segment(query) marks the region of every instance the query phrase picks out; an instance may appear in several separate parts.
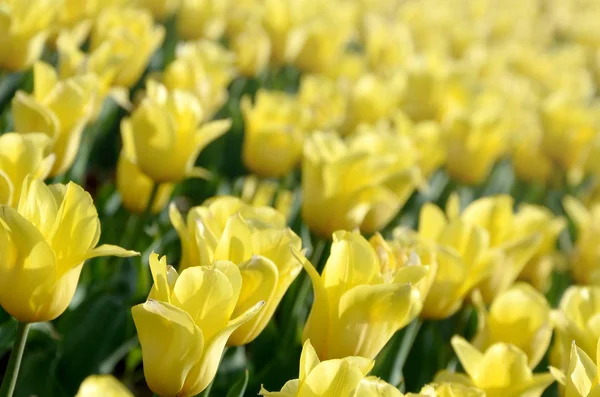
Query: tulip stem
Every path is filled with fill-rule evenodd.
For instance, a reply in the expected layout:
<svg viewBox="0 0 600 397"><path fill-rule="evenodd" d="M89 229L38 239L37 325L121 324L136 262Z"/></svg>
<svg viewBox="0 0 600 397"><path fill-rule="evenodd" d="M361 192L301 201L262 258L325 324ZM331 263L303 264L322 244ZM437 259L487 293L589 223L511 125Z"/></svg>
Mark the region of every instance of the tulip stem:
<svg viewBox="0 0 600 397"><path fill-rule="evenodd" d="M422 321L417 317L413 322L408 325L405 331L400 348L397 353L390 374L389 382L393 385L398 385L402 381L403 373L403 368L421 327Z"/></svg>
<svg viewBox="0 0 600 397"><path fill-rule="evenodd" d="M8 364L0 391L0 397L12 397L16 386L17 380L25 346L30 325L30 323L19 322L17 328L17 333L10 356Z"/></svg>

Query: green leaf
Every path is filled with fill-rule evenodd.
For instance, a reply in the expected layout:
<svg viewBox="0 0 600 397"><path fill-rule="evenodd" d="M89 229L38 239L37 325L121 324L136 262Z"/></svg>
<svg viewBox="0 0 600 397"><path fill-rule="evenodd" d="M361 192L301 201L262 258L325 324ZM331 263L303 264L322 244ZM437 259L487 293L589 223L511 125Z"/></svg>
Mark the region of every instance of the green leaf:
<svg viewBox="0 0 600 397"><path fill-rule="evenodd" d="M232 386L227 394L227 397L243 397L247 387L249 379L249 374L248 370L245 370L243 376Z"/></svg>
<svg viewBox="0 0 600 397"><path fill-rule="evenodd" d="M0 324L0 357L1 357L10 350L16 334L17 324L16 320L9 318L8 321L5 321Z"/></svg>

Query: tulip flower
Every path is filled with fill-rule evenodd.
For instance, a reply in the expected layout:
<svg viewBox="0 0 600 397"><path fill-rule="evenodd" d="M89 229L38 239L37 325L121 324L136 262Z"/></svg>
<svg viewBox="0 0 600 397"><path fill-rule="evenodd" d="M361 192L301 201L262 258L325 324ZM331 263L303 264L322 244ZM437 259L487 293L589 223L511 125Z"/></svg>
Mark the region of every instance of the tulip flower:
<svg viewBox="0 0 600 397"><path fill-rule="evenodd" d="M308 339L303 346L300 362L299 378L287 382L279 392L270 392L261 387L259 395L267 397L300 397L304 396L325 397L402 397L402 393L391 385L373 376L367 376L368 372L373 368L374 362L366 358L353 356L322 361Z"/></svg>
<svg viewBox="0 0 600 397"><path fill-rule="evenodd" d="M0 205L0 306L19 321L25 323L51 321L59 316L69 305L75 291L84 261L95 257L112 255L124 257L137 255L138 253L110 245L96 246L100 236L100 223L90 195L74 183L46 186L41 180L27 177L24 182L19 203L15 208Z"/></svg>
<svg viewBox="0 0 600 397"><path fill-rule="evenodd" d="M43 133L49 136L52 141L51 152L55 154L56 160L49 176L54 176L62 174L70 168L74 161L78 151L83 131L90 118L93 109L97 101L98 81L94 75L88 74L62 80L58 80L56 72L50 65L38 61L34 66L34 86L32 95L19 90L12 101L12 113L14 121L15 131L21 133Z"/></svg>
<svg viewBox="0 0 600 397"><path fill-rule="evenodd" d="M338 83L334 80L322 75L303 75L300 81L300 85L297 97L297 100L300 107L306 109L307 116L305 120L305 125L303 129L307 132L336 130L341 126L345 119L346 115L347 101L343 91Z"/></svg>
<svg viewBox="0 0 600 397"><path fill-rule="evenodd" d="M507 290L499 294L492 303L488 312L479 295L474 299L478 314L478 330L473 342L474 346L483 351L495 343L509 343L519 348L527 355L530 368L534 368L544 356L550 344L553 328L550 316L551 309L545 297L530 285L525 283L517 283Z"/></svg>
<svg viewBox="0 0 600 397"><path fill-rule="evenodd" d="M250 98L246 97L242 98L240 105L245 125L245 134L243 144L243 157L244 163L252 172L264 177L283 177L296 167L301 157L304 138L304 132L302 126L307 115L299 105L294 97L281 92L259 90L256 95L255 104L251 103Z"/></svg>
<svg viewBox="0 0 600 397"><path fill-rule="evenodd" d="M254 207L259 207L272 206L289 221L292 213L295 195L292 191L282 188L281 185L271 180L261 180L254 175L250 175L244 178L241 195L241 199Z"/></svg>
<svg viewBox="0 0 600 397"><path fill-rule="evenodd" d="M422 388L419 394L408 393L407 397L486 397L486 392L478 388L457 383L447 382L443 382L441 383L434 383L426 385Z"/></svg>
<svg viewBox="0 0 600 397"><path fill-rule="evenodd" d="M179 9L181 0L137 0L133 2L140 6L149 10L152 14L155 19L161 21L165 20Z"/></svg>
<svg viewBox="0 0 600 397"><path fill-rule="evenodd" d="M441 209L432 204L425 204L420 211L418 234L425 244L431 244L437 264L437 270L435 278L423 306L422 317L432 319L442 319L450 316L458 311L468 293L478 284L489 276L496 257L489 252L489 234L480 226L467 223L457 217L449 221Z"/></svg>
<svg viewBox="0 0 600 397"><path fill-rule="evenodd" d="M226 21L230 0L181 0L180 10L177 15L176 25L178 34L183 38L187 40L191 40L203 38L214 40L218 40L224 33L226 26Z"/></svg>
<svg viewBox="0 0 600 397"><path fill-rule="evenodd" d="M137 109L121 123L121 133L126 146L134 148L130 151L126 150L125 155L130 155L129 160L156 183L176 183L188 177L208 175L205 170L193 166L201 150L212 141L224 133L230 126L230 120L221 120L202 124L203 114L201 105L193 95L179 90L169 91L161 84L151 80L147 82L146 95Z"/></svg>
<svg viewBox="0 0 600 397"><path fill-rule="evenodd" d="M553 376L549 373L534 374L528 366L526 354L517 347L511 344L497 343L492 345L483 352L478 350L460 336L454 336L451 342L461 364L465 370L466 374L455 374L442 371L436 377L436 382L445 382L450 381L476 387L485 391L487 397L540 397L546 388L553 382Z"/></svg>
<svg viewBox="0 0 600 397"><path fill-rule="evenodd" d="M178 45L176 49L176 57L165 69L162 76L163 83L170 90L178 89L188 91L194 94L201 103L205 121L211 120L214 116L227 101L228 97L228 86L236 75L235 62L235 55L217 42L206 40L200 40L196 42L189 42Z"/></svg>
<svg viewBox="0 0 600 397"><path fill-rule="evenodd" d="M209 200L202 206L192 208L188 213L186 223L173 205L170 209L170 218L181 239L182 253L181 269L199 266L206 266L217 260L229 260L238 265L242 277L241 294L236 306L236 311L245 310L260 300L265 302L265 307L254 319L243 325L233 333L229 340L229 345L243 345L255 339L266 326L286 291L301 271L301 264L296 261L291 252L290 246L297 250L301 249L301 239L290 229L285 226L286 220L282 214L269 207L253 207L234 197L223 196Z"/></svg>
<svg viewBox="0 0 600 397"><path fill-rule="evenodd" d="M263 25L270 39L272 47L271 58L271 62L278 66L293 62L302 48L306 40L306 26L307 14L314 10L314 4L311 4L307 1L294 2L289 0L267 0L263 2Z"/></svg>
<svg viewBox="0 0 600 397"><path fill-rule="evenodd" d="M93 375L87 377L82 383L75 397L133 397L134 395L119 381L111 375Z"/></svg>
<svg viewBox="0 0 600 397"><path fill-rule="evenodd" d="M265 30L258 22L254 22L247 25L239 32L232 37L231 42L231 49L236 57L236 66L241 75L248 77L255 77L261 74L267 69L271 53L271 43Z"/></svg>
<svg viewBox="0 0 600 397"><path fill-rule="evenodd" d="M379 231L391 221L408 199L421 179L418 170L412 161L416 158L412 155L415 148L404 137L392 135L382 135L375 131L371 133L359 134L345 142L335 133L315 133L306 140L304 147L304 157L302 161L302 190L303 194L302 211L303 219L312 232L323 238L329 238L335 230L352 230L357 227L368 233ZM398 153L406 153L406 156L398 156Z"/></svg>
<svg viewBox="0 0 600 397"><path fill-rule="evenodd" d="M51 144L50 138L43 134L27 134L23 135L15 133L6 133L0 136L0 205L4 205L16 207L20 198L22 185L28 173L36 177L44 180L48 175L53 165L55 157L53 154L47 154L49 148Z"/></svg>
<svg viewBox="0 0 600 397"><path fill-rule="evenodd" d="M596 352L597 342L600 338L600 330L596 325L600 317L600 287L571 286L566 290L561 299L558 310L553 314L556 330L555 336L550 357L551 364L561 370L567 371L569 359L568 355L573 341L589 356L593 356Z"/></svg>
<svg viewBox="0 0 600 397"><path fill-rule="evenodd" d="M10 71L18 71L27 69L40 58L52 22L61 4L51 0L38 0L25 2L20 0L8 0L2 2L2 23L0 27L0 68Z"/></svg>
<svg viewBox="0 0 600 397"><path fill-rule="evenodd" d="M469 223L483 227L489 233L491 253L497 257L493 264L491 275L480 283L479 288L486 303L490 303L496 295L507 289L518 277L529 260L531 260L542 244L542 235L543 229L536 229L545 226L530 219L521 217L519 225L515 224L515 218L513 212L513 198L506 195L500 195L481 198L471 203L460 215L461 219ZM449 213L458 213L458 201L450 199Z"/></svg>
<svg viewBox="0 0 600 397"><path fill-rule="evenodd" d="M576 345L575 341L572 340L568 368L565 372L555 368L550 367L551 372L555 378L564 388L563 395L566 397L594 397L598 396L600 392L600 388L597 364L586 353ZM596 351L600 352L600 344Z"/></svg>
<svg viewBox="0 0 600 397"><path fill-rule="evenodd" d="M153 53L161 44L164 38L165 30L163 26L155 25L152 16L149 11L141 9L131 8L112 7L104 10L100 13L91 33L90 42L91 52L108 42L112 44L112 60L118 62L118 66L114 81L114 85L129 87L134 86L142 75Z"/></svg>
<svg viewBox="0 0 600 397"><path fill-rule="evenodd" d="M581 202L576 199L571 197L566 197L563 203L567 213L574 223L577 231L577 239L570 260L572 274L576 282L582 284L597 284L600 280L600 253L597 242L600 237L600 230L597 225L600 220L600 205L594 205L588 210Z"/></svg>
<svg viewBox="0 0 600 397"><path fill-rule="evenodd" d="M421 312L422 300L419 289L414 285L426 276L429 269L417 263L394 267L387 261L380 262L375 249L357 232L338 231L334 233L331 252L321 276L306 259L296 254L311 278L315 296L314 302L303 333L303 340L311 340L320 358L327 359L355 356L374 358L396 332L414 319Z"/></svg>
<svg viewBox="0 0 600 397"><path fill-rule="evenodd" d="M179 274L171 267L167 266L166 257L159 258L154 252L150 257L150 263L154 284L147 301L132 308L132 313L142 349L145 379L151 390L161 396L191 397L203 391L211 382L215 375L228 338L236 329L257 315L264 302L257 301L245 311L236 310L236 304L242 292L242 279L238 266L228 261L217 261L208 266L199 266L186 269Z"/></svg>

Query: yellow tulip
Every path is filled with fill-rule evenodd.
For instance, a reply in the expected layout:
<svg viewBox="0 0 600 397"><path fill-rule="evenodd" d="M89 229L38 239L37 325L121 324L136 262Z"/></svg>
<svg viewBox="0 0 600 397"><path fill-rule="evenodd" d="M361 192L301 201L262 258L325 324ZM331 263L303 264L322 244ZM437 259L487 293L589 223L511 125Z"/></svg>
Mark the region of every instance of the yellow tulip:
<svg viewBox="0 0 600 397"><path fill-rule="evenodd" d="M533 233L541 233L542 241L534 256L527 263L518 278L527 281L539 290L543 292L547 291L551 284L552 272L555 267L557 260L555 256L555 250L556 242L561 231L566 226L566 222L564 218L555 216L546 207L526 204L519 205L514 221L514 230L517 235L524 236Z"/></svg>
<svg viewBox="0 0 600 397"><path fill-rule="evenodd" d="M91 196L79 186L73 183L47 186L40 180L28 176L25 180L19 203L16 208L0 205L0 305L20 322L40 322L53 320L63 312L71 302L84 262L94 257L113 255L126 257L138 254L113 245L103 245L96 248L100 235L100 223Z"/></svg>
<svg viewBox="0 0 600 397"><path fill-rule="evenodd" d="M507 290L499 294L492 303L488 312L480 297L474 299L478 313L478 329L473 341L474 346L482 351L496 343L510 343L517 347L527 354L529 366L533 368L540 362L549 347L553 330L553 326L550 316L551 309L545 297L530 285L525 283L517 283Z"/></svg>
<svg viewBox="0 0 600 397"><path fill-rule="evenodd" d="M338 359L331 359L323 361L311 344L310 340L306 340L303 346L300 362L299 378L287 382L279 392L270 392L261 387L259 395L267 397L301 397L305 396L318 397L403 397L402 393L391 385L375 377L367 375L374 365L373 361L367 358L351 356Z"/></svg>
<svg viewBox="0 0 600 397"><path fill-rule="evenodd" d="M525 181L532 182L541 182L546 183L551 176L553 169L553 164L551 159L543 152L542 147L543 132L537 114L533 114L528 117L534 120L525 121L520 128L521 132L514 137L515 142L512 144L511 153L511 160L517 177Z"/></svg>
<svg viewBox="0 0 600 397"><path fill-rule="evenodd" d="M259 207L272 206L289 221L292 213L295 197L294 192L286 189L276 182L269 180L261 180L254 175L250 175L244 178L241 195L241 199L245 202L255 207Z"/></svg>
<svg viewBox="0 0 600 397"><path fill-rule="evenodd" d="M271 54L271 43L267 34L263 27L258 23L250 23L242 30L236 34L231 38L230 45L232 51L236 57L236 65L241 75L248 77L255 77L261 74L267 69Z"/></svg>
<svg viewBox="0 0 600 397"><path fill-rule="evenodd" d="M176 183L187 177L206 175L206 171L193 166L202 149L215 139L227 131L231 124L230 120L220 120L203 124L203 110L199 102L192 94L180 90L169 91L161 84L149 79L146 88L146 95L139 106L130 116L121 122L121 133L126 146L132 147L129 160L133 163L146 175L157 183Z"/></svg>
<svg viewBox="0 0 600 397"><path fill-rule="evenodd" d="M556 331L551 353L550 357L552 365L564 371L568 369L568 354L572 340L591 357L595 354L598 341L600 338L600 329L597 325L600 319L600 287L571 286L566 290L561 299L559 307L554 316Z"/></svg>
<svg viewBox="0 0 600 397"><path fill-rule="evenodd" d="M270 39L272 45L271 62L278 66L293 62L302 48L306 40L306 24L308 19L307 14L314 13L315 8L315 4L309 0L292 1L290 0L266 0L262 2L263 6L263 16L262 14L263 25Z"/></svg>
<svg viewBox="0 0 600 397"><path fill-rule="evenodd" d="M12 0L3 0L2 5L0 31L0 69L11 71L20 71L28 68L40 58L51 25L62 3L52 0L36 0L32 1Z"/></svg>
<svg viewBox="0 0 600 397"><path fill-rule="evenodd" d="M49 176L61 175L71 167L78 151L83 131L90 119L91 113L96 105L98 90L98 81L94 75L88 74L62 80L58 79L56 72L50 65L39 62L34 65L34 86L32 95L18 90L12 102L12 113L14 121L15 131L21 133L43 133L49 136L52 140L51 152L55 154L56 160Z"/></svg>
<svg viewBox="0 0 600 397"><path fill-rule="evenodd" d="M196 42L181 43L176 50L176 57L166 68L162 76L163 82L169 90L178 89L189 91L195 95L201 103L205 120L210 120L227 101L228 97L227 87L236 75L234 54L218 43L207 40L200 40Z"/></svg>
<svg viewBox="0 0 600 397"><path fill-rule="evenodd" d="M242 293L242 278L237 266L228 261L217 261L208 266L199 266L186 269L179 274L171 267L167 266L166 257L159 258L154 252L150 257L150 265L154 282L147 301L132 308L132 313L142 349L145 379L151 390L161 396L171 396L188 397L198 394L210 384L215 375L228 338L240 326L253 318L260 310L264 302L255 301L253 306L242 312L236 309L236 302Z"/></svg>
<svg viewBox="0 0 600 397"><path fill-rule="evenodd" d="M394 135L382 135L374 131L350 137L346 142L335 133L315 133L306 140L304 147L304 157L302 161L302 217L311 231L323 238L329 238L335 230L352 230L358 227L364 232L372 233L382 229L391 221L408 199L420 181L418 169L413 162L416 158L414 149L406 137ZM406 155L398 156L398 152Z"/></svg>
<svg viewBox="0 0 600 397"><path fill-rule="evenodd" d="M300 160L304 139L304 132L301 128L307 115L297 102L295 98L282 92L258 90L254 105L248 96L243 98L240 105L245 124L245 132L243 144L243 157L244 163L252 172L264 177L281 177L293 170Z"/></svg>
<svg viewBox="0 0 600 397"><path fill-rule="evenodd" d="M481 226L470 224L458 218L448 219L441 209L432 204L425 204L421 210L419 218L419 237L427 244L432 244L437 265L436 275L427 297L424 302L421 316L430 319L441 319L449 317L460 309L467 294L478 284L490 275L495 258L489 251L489 235Z"/></svg>
<svg viewBox="0 0 600 397"><path fill-rule="evenodd" d="M513 210L513 198L507 195L499 195L482 198L474 201L460 215L461 219L469 223L483 227L489 235L491 252L498 258L492 263L492 274L480 283L479 287L485 302L490 303L494 297L512 285L522 271L525 266L533 257L540 248L542 242L543 224L538 223L532 218L521 217L520 224L516 225ZM449 208L450 212L458 213L458 208ZM458 205L458 201L451 201L454 206Z"/></svg>
<svg viewBox="0 0 600 397"><path fill-rule="evenodd" d="M267 324L288 288L301 271L301 265L293 257L290 246L297 250L301 249L301 239L290 229L285 226L286 220L282 214L269 207L253 207L234 197L224 196L211 199L202 206L192 208L188 213L187 223L173 205L170 209L170 218L181 239L182 253L181 269L199 266L206 266L217 260L229 260L238 265L242 280L240 297L235 311L244 311L259 300L265 301L265 307L254 319L243 325L231 335L228 345L242 345L248 343L257 337Z"/></svg>
<svg viewBox="0 0 600 397"><path fill-rule="evenodd" d="M597 242L600 237L600 230L598 227L600 219L600 205L593 205L589 210L579 201L572 197L567 197L563 202L566 212L573 221L577 230L577 240L572 254L570 260L572 274L576 282L582 284L596 284L600 282L600 253Z"/></svg>
<svg viewBox="0 0 600 397"><path fill-rule="evenodd" d="M390 75L407 64L408 59L412 57L415 51L410 30L406 24L397 23L394 19L387 18L387 15L372 12L363 17L362 40L364 44L366 56L371 67L378 72L385 75Z"/></svg>
<svg viewBox="0 0 600 397"><path fill-rule="evenodd" d="M148 205L154 185L152 179L146 175L139 169L137 165L130 160L131 156L125 154L126 150L124 149L119 158L117 164L116 186L120 194L122 206L130 212L139 214L144 213ZM151 208L151 213L156 214L162 211L168 203L175 186L173 183L162 183L159 186Z"/></svg>
<svg viewBox="0 0 600 397"><path fill-rule="evenodd" d="M534 374L528 366L526 354L514 345L501 343L493 344L484 351L480 351L459 336L454 336L451 342L461 364L465 370L466 374L455 374L442 371L436 377L436 382L445 381L460 383L470 386L474 386L485 391L486 397L540 397L544 391L553 381L553 376L549 373Z"/></svg>
<svg viewBox="0 0 600 397"><path fill-rule="evenodd" d="M507 132L504 123L503 114L498 110L490 110L485 109L457 116L451 121L448 133L448 147L447 170L451 177L464 184L475 185L481 184L487 178L493 166L507 150Z"/></svg>
<svg viewBox="0 0 600 397"><path fill-rule="evenodd" d="M0 136L0 205L4 205L16 207L20 198L22 185L28 173L36 177L44 180L48 175L53 165L55 156L47 153L52 141L46 135L40 134L29 134L23 135L15 133L6 133Z"/></svg>
<svg viewBox="0 0 600 397"><path fill-rule="evenodd" d="M334 80L322 75L303 75L301 78L297 99L300 106L306 110L307 115L304 130L309 133L320 130L325 131L338 129L342 124L346 116L346 112L347 102L343 91L337 82Z"/></svg>
<svg viewBox="0 0 600 397"><path fill-rule="evenodd" d="M114 80L114 85L132 87L137 83L147 66L151 56L161 44L165 35L165 30L163 26L155 25L152 16L149 11L143 9L116 7L110 7L102 11L98 17L91 34L90 41L90 48L92 52L107 42L111 44L113 62L117 61L117 70Z"/></svg>
<svg viewBox="0 0 600 397"><path fill-rule="evenodd" d="M572 340L568 368L565 372L555 368L550 367L551 372L555 378L564 388L562 395L566 397L596 397L600 396L600 388L597 363L584 351L578 347ZM596 360L600 357L600 353L596 353ZM600 343L596 351L600 352Z"/></svg>
<svg viewBox="0 0 600 397"><path fill-rule="evenodd" d="M415 284L425 277L429 269L424 266L400 264L381 262L375 250L364 237L357 232L338 231L334 233L331 253L321 276L306 259L300 258L312 281L315 297L303 334L303 340L311 339L320 358L327 359L355 356L374 358L396 332L414 319L421 312L422 300L419 290Z"/></svg>
<svg viewBox="0 0 600 397"><path fill-rule="evenodd" d="M408 393L407 397L486 397L486 392L478 388L457 383L447 382L443 382L441 383L434 383L426 385L422 388L419 394Z"/></svg>
<svg viewBox="0 0 600 397"><path fill-rule="evenodd" d="M75 397L132 397L134 396L124 385L111 375L93 375L87 377L82 383Z"/></svg>
<svg viewBox="0 0 600 397"><path fill-rule="evenodd" d="M177 12L180 7L181 0L137 0L133 3L150 11L155 19L160 21L165 20L176 12Z"/></svg>
<svg viewBox="0 0 600 397"><path fill-rule="evenodd" d="M214 40L219 40L225 31L229 0L181 0L180 10L177 15L176 25L178 34L184 39L189 40L204 38Z"/></svg>

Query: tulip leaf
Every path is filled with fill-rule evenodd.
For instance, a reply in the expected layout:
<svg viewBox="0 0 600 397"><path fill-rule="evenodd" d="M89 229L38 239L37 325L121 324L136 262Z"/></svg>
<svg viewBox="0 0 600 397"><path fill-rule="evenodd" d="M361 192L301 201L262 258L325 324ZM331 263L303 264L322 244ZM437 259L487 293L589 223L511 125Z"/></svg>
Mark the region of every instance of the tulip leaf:
<svg viewBox="0 0 600 397"><path fill-rule="evenodd" d="M249 379L249 374L248 370L245 370L243 376L232 386L227 394L227 397L243 397L247 387Z"/></svg>
<svg viewBox="0 0 600 397"><path fill-rule="evenodd" d="M9 318L8 320L1 323L0 326L0 358L10 349L15 337L17 328L17 323L15 319Z"/></svg>

